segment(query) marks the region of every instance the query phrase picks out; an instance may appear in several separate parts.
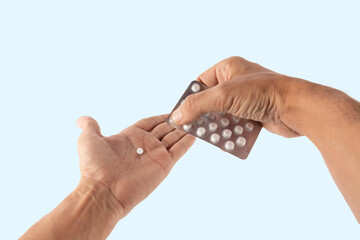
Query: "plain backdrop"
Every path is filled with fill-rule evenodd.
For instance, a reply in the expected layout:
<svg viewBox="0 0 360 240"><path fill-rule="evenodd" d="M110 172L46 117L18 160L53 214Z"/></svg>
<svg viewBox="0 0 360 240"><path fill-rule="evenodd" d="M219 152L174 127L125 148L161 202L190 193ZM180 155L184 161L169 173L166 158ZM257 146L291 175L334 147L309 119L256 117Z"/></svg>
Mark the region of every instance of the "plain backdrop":
<svg viewBox="0 0 360 240"><path fill-rule="evenodd" d="M32 1L0 0L0 145L0 190L0 239L14 239L20 237L28 228L62 201L77 185L79 176L76 142L80 132L74 123L79 116L90 115L99 122L104 135L114 134L142 118L169 112L173 107L191 80L218 61L233 55L239 55L280 73L303 78L340 89L360 100L359 43L360 6L357 1L194 1L74 1ZM306 138L286 139L262 130L249 158L243 161L199 140L178 163L165 181L116 226L108 239L359 239L360 231L355 219L332 179L317 149Z"/></svg>

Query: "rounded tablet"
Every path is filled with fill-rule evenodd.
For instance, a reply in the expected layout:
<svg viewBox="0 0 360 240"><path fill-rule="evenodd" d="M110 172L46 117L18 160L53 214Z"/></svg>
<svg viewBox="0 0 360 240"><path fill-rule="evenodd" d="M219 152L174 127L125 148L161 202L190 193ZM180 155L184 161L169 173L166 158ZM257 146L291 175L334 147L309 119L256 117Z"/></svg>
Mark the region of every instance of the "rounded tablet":
<svg viewBox="0 0 360 240"><path fill-rule="evenodd" d="M254 127L254 125L252 123L248 122L248 124L247 122L245 126L248 131L252 131Z"/></svg>
<svg viewBox="0 0 360 240"><path fill-rule="evenodd" d="M214 134L211 134L210 139L211 142L215 144L217 144L220 140L220 135L216 133L212 133Z"/></svg>
<svg viewBox="0 0 360 240"><path fill-rule="evenodd" d="M200 85L198 83L194 83L191 87L191 90L194 92L198 92L200 89Z"/></svg>
<svg viewBox="0 0 360 240"><path fill-rule="evenodd" d="M143 154L144 150L141 148L137 148L136 153L137 151L138 156L139 155Z"/></svg>
<svg viewBox="0 0 360 240"><path fill-rule="evenodd" d="M209 112L211 113L207 113L206 116L208 119L213 120L215 119L216 115L214 112Z"/></svg>
<svg viewBox="0 0 360 240"><path fill-rule="evenodd" d="M243 127L238 125L234 128L234 133L238 135L242 134L243 130Z"/></svg>
<svg viewBox="0 0 360 240"><path fill-rule="evenodd" d="M233 115L232 120L234 123L238 123L240 121L240 117L234 116Z"/></svg>
<svg viewBox="0 0 360 240"><path fill-rule="evenodd" d="M224 146L227 151L232 151L233 150L235 145L233 141L226 141Z"/></svg>
<svg viewBox="0 0 360 240"><path fill-rule="evenodd" d="M220 121L220 125L225 128L226 127L228 126L230 122L229 119L225 118L222 118Z"/></svg>
<svg viewBox="0 0 360 240"><path fill-rule="evenodd" d="M217 130L218 126L217 123L213 122L212 122L208 125L209 131L213 132Z"/></svg>
<svg viewBox="0 0 360 240"><path fill-rule="evenodd" d="M199 137L203 137L205 135L206 131L207 130L203 127L199 127L196 132L197 136Z"/></svg>
<svg viewBox="0 0 360 240"><path fill-rule="evenodd" d="M192 127L192 123L188 123L190 124L185 124L184 123L183 128L185 131L189 131Z"/></svg>
<svg viewBox="0 0 360 240"><path fill-rule="evenodd" d="M231 130L227 129L226 129L222 131L222 135L224 139L229 139L230 138L232 134Z"/></svg>
<svg viewBox="0 0 360 240"><path fill-rule="evenodd" d="M197 119L196 122L198 125L202 125L204 122L204 121L203 117L201 117Z"/></svg>
<svg viewBox="0 0 360 240"><path fill-rule="evenodd" d="M243 137L239 137L238 139L237 137L236 144L240 147L241 147L245 145L246 143L246 139Z"/></svg>

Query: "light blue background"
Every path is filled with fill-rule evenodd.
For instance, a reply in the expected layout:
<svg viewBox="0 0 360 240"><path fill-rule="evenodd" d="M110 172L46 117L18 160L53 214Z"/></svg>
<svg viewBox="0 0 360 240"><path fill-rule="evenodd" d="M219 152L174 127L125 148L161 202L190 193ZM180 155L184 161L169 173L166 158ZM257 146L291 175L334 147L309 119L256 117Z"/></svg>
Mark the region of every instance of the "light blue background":
<svg viewBox="0 0 360 240"><path fill-rule="evenodd" d="M135 1L28 1L2 0L0 4L0 98L1 111L0 239L13 239L19 237L34 223L51 210L76 187L79 177L76 143L80 131L74 124L80 115L89 115L98 120L105 136L116 133L140 119L149 116L169 112L191 80L218 61L233 55L239 55L273 70L289 75L299 77L340 89L360 100L359 70L360 38L359 32L360 18L358 1ZM183 157L160 187L117 225L109 239L352 239L359 239L360 233L355 219L332 179L317 149L306 138L286 139L263 130L247 161L242 161L204 142L197 141L192 149Z"/></svg>

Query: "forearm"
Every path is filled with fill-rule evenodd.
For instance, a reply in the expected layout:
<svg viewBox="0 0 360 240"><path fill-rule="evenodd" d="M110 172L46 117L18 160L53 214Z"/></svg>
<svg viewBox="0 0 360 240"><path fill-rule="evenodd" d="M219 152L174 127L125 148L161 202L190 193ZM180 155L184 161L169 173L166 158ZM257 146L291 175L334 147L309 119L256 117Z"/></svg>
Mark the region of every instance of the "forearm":
<svg viewBox="0 0 360 240"><path fill-rule="evenodd" d="M341 91L302 80L294 79L290 85L283 111L282 119L286 124L309 138L317 147L323 156L328 168L341 192L348 203L358 221L360 221L360 103L350 97Z"/></svg>
<svg viewBox="0 0 360 240"><path fill-rule="evenodd" d="M123 214L122 207L112 195L109 189L94 181L86 179L82 179L78 187L51 212L30 228L20 239L30 239L101 239L105 239L109 234Z"/></svg>

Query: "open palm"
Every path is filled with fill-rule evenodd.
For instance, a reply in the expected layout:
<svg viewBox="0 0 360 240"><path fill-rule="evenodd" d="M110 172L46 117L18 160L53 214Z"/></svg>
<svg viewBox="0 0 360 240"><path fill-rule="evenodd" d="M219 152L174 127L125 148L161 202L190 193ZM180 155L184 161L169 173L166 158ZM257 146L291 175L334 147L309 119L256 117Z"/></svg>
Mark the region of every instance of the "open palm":
<svg viewBox="0 0 360 240"><path fill-rule="evenodd" d="M83 178L87 178L98 181L106 185L111 191L117 200L123 205L125 212L129 212L133 207L145 198L162 182L178 159L189 149L195 140L193 136L172 128L165 122L167 115L162 115L143 119L118 134L109 137L105 137L101 135L100 127L95 120L89 117L82 117L78 119L77 124L83 131L78 141L78 148L80 160L80 170ZM136 152L137 148L142 148L145 152L139 156Z"/></svg>

